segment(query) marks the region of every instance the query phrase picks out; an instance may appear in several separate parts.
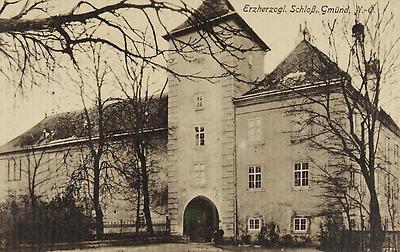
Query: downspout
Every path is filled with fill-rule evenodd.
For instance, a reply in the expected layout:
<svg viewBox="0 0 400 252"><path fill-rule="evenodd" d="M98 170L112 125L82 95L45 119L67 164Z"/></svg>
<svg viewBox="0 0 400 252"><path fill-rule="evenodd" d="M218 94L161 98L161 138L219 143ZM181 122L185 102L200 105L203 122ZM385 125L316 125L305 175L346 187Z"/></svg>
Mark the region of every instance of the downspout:
<svg viewBox="0 0 400 252"><path fill-rule="evenodd" d="M236 122L236 108L232 98L233 108L233 113L234 135L234 156L233 154L234 160L234 165L233 169L234 173L234 178L235 196L234 194L235 207L234 214L235 218L234 229L235 234L234 241L236 245L238 242L239 231L238 228L238 196L237 177L237 158L236 151L237 153L236 141L237 143L236 134L237 129Z"/></svg>
<svg viewBox="0 0 400 252"><path fill-rule="evenodd" d="M233 76L230 76L231 88L231 100L233 108L233 125L234 129L233 136L234 141L233 146L233 164L234 194L234 243L237 244L238 242L238 208L237 193L238 195L237 188L237 173L236 168L237 170L236 149L236 132L237 128L236 123L236 107L234 103L234 99L236 95L235 88L235 81Z"/></svg>

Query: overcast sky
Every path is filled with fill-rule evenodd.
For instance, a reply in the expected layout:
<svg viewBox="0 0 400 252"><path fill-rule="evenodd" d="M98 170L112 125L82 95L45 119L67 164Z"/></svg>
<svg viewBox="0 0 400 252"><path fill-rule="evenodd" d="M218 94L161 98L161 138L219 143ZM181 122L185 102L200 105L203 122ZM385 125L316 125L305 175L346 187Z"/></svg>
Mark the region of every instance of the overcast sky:
<svg viewBox="0 0 400 252"><path fill-rule="evenodd" d="M299 39L299 25L307 24L313 38L313 44L326 53L328 52L327 38L323 35L322 21L328 22L335 18L339 20L352 18L357 5L354 1L344 0L327 0L323 1L305 0L294 0L290 1L274 0L230 0L236 10L271 49L267 54L265 60L265 72L267 73L273 70L294 48ZM72 80L66 78L62 84L44 83L39 87L29 88L22 94L16 92L12 85L1 84L0 99L0 144L3 144L35 125L47 115L79 109L81 105L81 101L75 89L67 83ZM400 112L399 107L400 101L398 97L400 84L391 86L383 90L383 106L397 122L400 122ZM350 5L350 13L328 14L323 15L322 12L325 5L329 7L338 7L345 8ZM275 13L253 13L245 12L250 6L255 7L260 6L265 7L277 7ZM391 11L395 14L394 23L400 26L400 1L391 1ZM296 8L307 7L312 9L314 5L319 13L291 13L294 4ZM178 14L170 18L168 26L172 29L184 21ZM361 1L358 5L366 9L370 6L367 1ZM279 7L285 7L286 13L279 13ZM186 1L197 6L201 1ZM393 30L400 31L400 28L392 27ZM342 52L344 56L348 51L343 50ZM382 6L387 1L381 1Z"/></svg>

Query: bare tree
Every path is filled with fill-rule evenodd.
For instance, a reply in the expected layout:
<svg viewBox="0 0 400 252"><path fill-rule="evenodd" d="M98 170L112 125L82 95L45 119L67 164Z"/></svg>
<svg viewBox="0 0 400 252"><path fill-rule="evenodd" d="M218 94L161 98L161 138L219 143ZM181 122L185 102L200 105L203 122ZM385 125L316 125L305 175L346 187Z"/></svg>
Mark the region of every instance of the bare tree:
<svg viewBox="0 0 400 252"><path fill-rule="evenodd" d="M32 147L31 150L26 154L26 158L23 162L25 163L23 169L21 166L21 171L25 174L28 180L28 188L29 196L31 204L32 211L35 211L36 207L36 203L37 199L41 197L46 190L38 190L44 187L52 181L57 176L58 168L52 161L50 157L51 154L45 150L41 150L37 151Z"/></svg>
<svg viewBox="0 0 400 252"><path fill-rule="evenodd" d="M120 186L124 192L127 192L127 196L124 200L130 201L134 205L136 220L135 224L136 234L140 231L141 224L140 219L142 203L141 184L141 179L139 165L137 160L134 155L131 155L132 152L129 147L124 144L120 143L113 145L113 150L112 154L113 158L113 166L118 173L122 179L121 181L118 180L113 182L118 184L119 188Z"/></svg>
<svg viewBox="0 0 400 252"><path fill-rule="evenodd" d="M123 175L128 179L133 179L130 183L135 182L134 186L137 191L138 207L140 206L140 200L143 196L143 210L146 222L147 232L151 234L154 232L152 223L151 212L151 205L152 197L158 189L157 182L160 169L158 157L162 156L162 152L166 152L165 145L166 135L168 131L167 124L167 99L163 96L163 92L167 85L166 81L160 88L153 91L150 89L152 68L144 59L140 61L130 62L126 70L125 79L115 75L116 81L123 95L119 105L122 111L120 112L121 116L117 124L122 126L127 133L126 138L121 142L130 153L131 159L130 168L123 170ZM134 176L140 176L135 178Z"/></svg>
<svg viewBox="0 0 400 252"><path fill-rule="evenodd" d="M122 179L115 179L113 183L117 183L124 193L124 199L132 203L136 218L136 232L139 232L141 225L142 227L141 218L143 212L145 218L150 216L151 220L145 219L146 228L150 234L151 232L148 223L153 223L151 213L156 213L164 216L167 204L164 197L167 190L165 186L165 175L162 175L162 166L159 159L162 157L165 152L166 138L157 133L147 132L146 138L153 140L154 144L149 146L149 150L146 154L147 170L146 168L148 183L147 189L148 193L148 209L144 210L144 202L142 177L142 167L135 150L134 151L135 146L131 139L131 132L127 132L127 136L113 143L112 147L113 168L119 175ZM144 211L149 211L151 215L146 215ZM126 118L126 120L130 120L132 118Z"/></svg>
<svg viewBox="0 0 400 252"><path fill-rule="evenodd" d="M333 58L341 60L341 55L337 54L338 33L343 32L340 38L344 38L349 48L346 60L347 66L345 71L338 70L337 64L323 60L314 62L312 76L319 81L319 92L305 91L297 91L298 97L303 97L302 104L292 108L296 113L302 115L301 121L295 120L294 124L299 124L300 142L305 141L314 149L331 155L335 157L343 157L346 161L344 166L337 162L335 166L325 170L326 180L329 186L328 191L346 213L350 204L345 202L352 196L352 202L357 202L356 194L348 192L346 188L351 174L354 170L361 175L367 189L368 207L363 210L368 214L370 235L369 244L370 251L381 251L384 237L381 216L381 209L378 195L377 178L379 172L389 172L382 164L382 128L392 128L393 123L390 118L381 108L381 89L390 84L390 77L398 65L400 36L389 32L393 17L387 2L383 7L377 3L371 6L375 10L364 16L358 15L352 28L348 27L349 23L344 22L344 28L340 31L337 19L327 25L328 29L329 44L333 49ZM332 79L332 73L338 73L337 78Z"/></svg>
<svg viewBox="0 0 400 252"><path fill-rule="evenodd" d="M259 50L255 47L232 43L234 37L243 37L251 39L250 35L241 29L225 24L213 24L209 17L195 10L183 1L164 1L150 0L139 3L127 0L121 0L110 3L106 1L74 1L69 9L55 6L50 0L19 0L13 1L5 0L0 7L0 27L1 45L0 52L6 60L0 69L3 74L10 78L14 73L19 73L17 83L21 86L28 81L39 85L38 77L47 78L51 76L45 70L52 70L56 67L62 65L61 55L67 55L75 65L79 64L79 55L86 46L92 43L99 44L123 56L128 61L143 60L152 67L165 71L177 77L197 79L206 77L210 80L229 75L239 78L240 74L236 72L236 66L218 57L219 52L229 52L232 56L239 57L237 52L242 52L248 50ZM191 60L189 56L191 52L211 54L225 71L220 76L195 73L179 73L166 67L165 63L170 52L179 52L184 60ZM198 36L186 41L180 39L171 34L168 20L171 15L180 15L187 18L188 25L198 28ZM163 34L172 42L174 48L163 48L161 40ZM142 31L146 28L150 30L151 40L144 40ZM140 53L143 47L147 48L146 56ZM210 50L211 45L217 45L218 50ZM212 3L207 0L203 3ZM213 13L212 17L219 13Z"/></svg>
<svg viewBox="0 0 400 252"><path fill-rule="evenodd" d="M57 177L59 177L62 166L58 161L59 155L60 153L56 151L50 151L45 148L37 148L31 147L25 150L22 156L18 159L9 160L9 165L14 167L15 172L16 167L20 167L21 174L26 182L24 182L24 186L26 186L28 192L27 194L29 202L28 210L30 214L33 225L38 225L38 214L37 210L39 206L37 202L41 202L59 193L63 186L62 184L57 183ZM43 139L50 136L48 134L45 129ZM33 230L32 237L37 237L38 234Z"/></svg>
<svg viewBox="0 0 400 252"><path fill-rule="evenodd" d="M101 46L97 46L93 44L88 49L88 57L90 64L84 68L78 68L80 79L75 83L79 86L83 108L83 112L75 123L81 123L82 130L81 134L84 139L83 144L78 144L77 149L80 156L76 169L71 176L71 183L83 183L83 187L85 191L89 196L92 202L95 214L96 234L98 238L102 238L103 230L102 196L104 192L111 192L111 182L113 177L107 157L109 153L110 138L112 134L109 120L112 115L109 110L112 99L105 94L105 88L108 82L107 77L110 72L107 64L103 61L101 56L102 52Z"/></svg>

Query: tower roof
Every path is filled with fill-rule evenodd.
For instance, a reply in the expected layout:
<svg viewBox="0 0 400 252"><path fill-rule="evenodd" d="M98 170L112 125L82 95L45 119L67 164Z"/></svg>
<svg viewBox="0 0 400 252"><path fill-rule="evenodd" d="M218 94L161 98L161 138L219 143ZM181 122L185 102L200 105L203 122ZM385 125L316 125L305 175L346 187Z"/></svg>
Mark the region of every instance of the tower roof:
<svg viewBox="0 0 400 252"><path fill-rule="evenodd" d="M194 26L199 25L204 22L209 21L213 19L221 17L229 13L235 12L233 6L226 0L204 0L198 9L194 12L192 14L186 21L171 31L173 32Z"/></svg>
<svg viewBox="0 0 400 252"><path fill-rule="evenodd" d="M203 2L182 24L178 26L167 34L163 36L167 41L173 37L183 35L194 31L202 27L203 25L213 23L211 24L215 24L228 21L229 20L234 20L239 26L243 31L247 32L254 41L259 45L261 49L265 51L269 51L270 49L266 44L253 30L237 13L232 6L228 0L203 0Z"/></svg>
<svg viewBox="0 0 400 252"><path fill-rule="evenodd" d="M348 78L348 74L339 68L337 64L334 62L325 54L306 40L302 40L295 48L271 73L267 75L263 84L249 91L249 93L253 93L271 90L277 90L290 88L296 86L344 78Z"/></svg>

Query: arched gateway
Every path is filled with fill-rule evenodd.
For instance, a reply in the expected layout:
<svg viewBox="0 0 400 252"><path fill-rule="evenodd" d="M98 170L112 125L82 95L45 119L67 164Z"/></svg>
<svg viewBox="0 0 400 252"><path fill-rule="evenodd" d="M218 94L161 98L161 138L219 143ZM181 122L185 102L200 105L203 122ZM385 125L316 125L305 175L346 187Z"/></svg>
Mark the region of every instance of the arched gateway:
<svg viewBox="0 0 400 252"><path fill-rule="evenodd" d="M190 238L191 241L202 242L207 242L211 241L213 232L218 229L218 225L219 219L218 212L214 204L207 198L202 196L198 196L190 201L186 207L184 213L184 228L183 233Z"/></svg>

